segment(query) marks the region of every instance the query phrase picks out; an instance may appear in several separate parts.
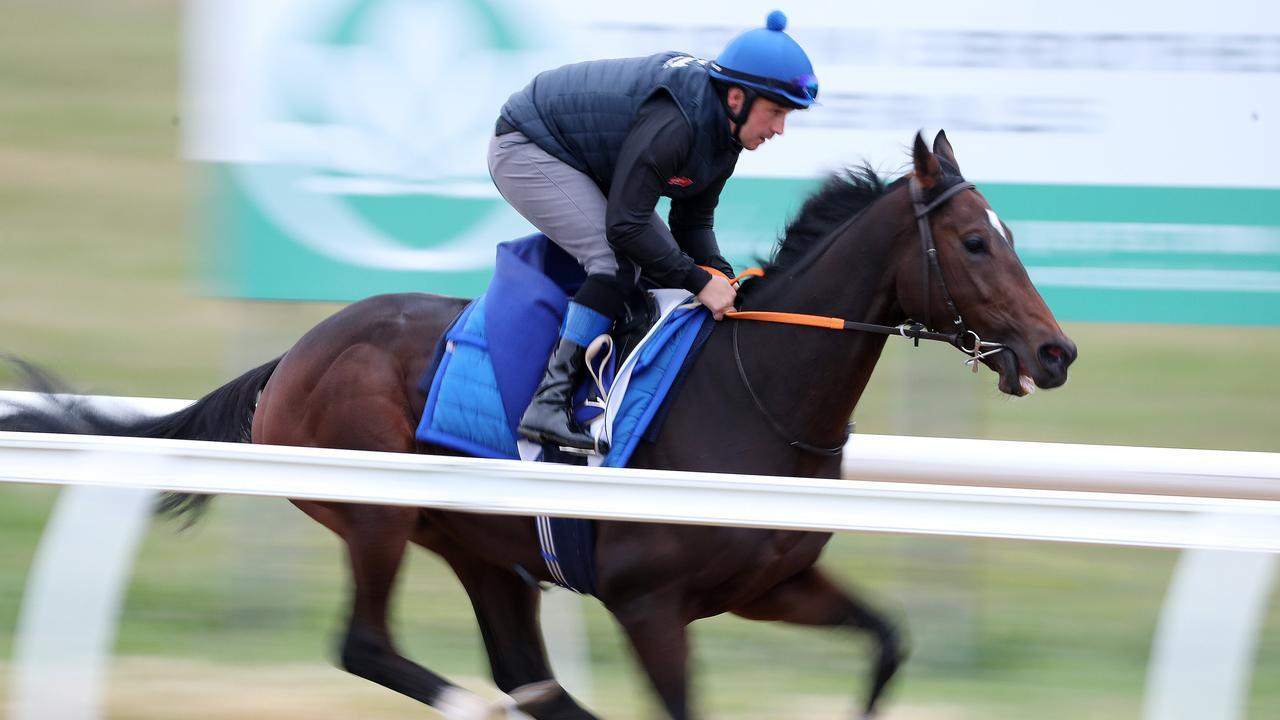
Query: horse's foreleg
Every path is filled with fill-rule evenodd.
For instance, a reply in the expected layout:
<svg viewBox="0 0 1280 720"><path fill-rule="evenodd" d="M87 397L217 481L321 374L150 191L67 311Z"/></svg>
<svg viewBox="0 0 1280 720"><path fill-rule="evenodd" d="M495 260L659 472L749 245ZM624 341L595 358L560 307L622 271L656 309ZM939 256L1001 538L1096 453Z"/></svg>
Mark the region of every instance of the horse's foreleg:
<svg viewBox="0 0 1280 720"><path fill-rule="evenodd" d="M394 647L387 623L389 598L407 543L415 528L419 510L412 508L346 505L341 508L342 526L341 535L347 544L355 589L349 625L340 647L341 664L347 671L434 707L449 718L481 720L492 716L490 705L477 696L450 683L442 677L400 655Z"/></svg>
<svg viewBox="0 0 1280 720"><path fill-rule="evenodd" d="M690 717L688 691L688 655L687 620L680 615L678 599L655 596L642 596L617 606L609 607L627 635L639 661L672 720L686 720Z"/></svg>
<svg viewBox="0 0 1280 720"><path fill-rule="evenodd" d="M869 632L877 644L877 653L864 717L871 718L882 693L904 657L905 652L897 631L888 620L856 597L832 583L821 570L812 567L779 584L763 595L742 606L730 609L736 614L748 619L786 622L814 626L836 626Z"/></svg>
<svg viewBox="0 0 1280 720"><path fill-rule="evenodd" d="M538 612L539 592L514 573L441 545L438 540L423 533L420 543L441 555L452 567L470 597L486 648L495 684L513 698L521 711L539 720L588 720L595 717L583 708L554 680L542 641Z"/></svg>

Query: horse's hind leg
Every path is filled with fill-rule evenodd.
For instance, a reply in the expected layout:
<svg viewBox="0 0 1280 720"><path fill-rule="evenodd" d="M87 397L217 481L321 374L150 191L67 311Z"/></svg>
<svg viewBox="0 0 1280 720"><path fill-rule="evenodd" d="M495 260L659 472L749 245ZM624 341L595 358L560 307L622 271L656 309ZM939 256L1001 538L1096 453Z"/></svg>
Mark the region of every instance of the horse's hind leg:
<svg viewBox="0 0 1280 720"><path fill-rule="evenodd" d="M417 524L418 510L414 508L350 505L337 506L342 518L342 536L347 545L355 587L350 621L340 652L342 666L350 672L434 707L449 718L478 719L490 717L491 707L480 698L450 683L442 677L400 655L394 647L387 623L389 598L407 544Z"/></svg>
<svg viewBox="0 0 1280 720"><path fill-rule="evenodd" d="M888 620L851 594L835 585L817 568L811 567L779 584L763 595L742 606L730 609L736 614L749 619L787 622L815 626L835 626L869 632L877 644L877 656L873 671L864 717L872 717L881 694L903 659L904 650L897 632Z"/></svg>
<svg viewBox="0 0 1280 720"><path fill-rule="evenodd" d="M423 530L415 540L443 557L453 569L470 597L485 645L495 683L515 700L521 711L539 720L588 720L596 717L584 709L554 680L542 641L538 612L540 592L511 571L487 563L444 545L439 538Z"/></svg>

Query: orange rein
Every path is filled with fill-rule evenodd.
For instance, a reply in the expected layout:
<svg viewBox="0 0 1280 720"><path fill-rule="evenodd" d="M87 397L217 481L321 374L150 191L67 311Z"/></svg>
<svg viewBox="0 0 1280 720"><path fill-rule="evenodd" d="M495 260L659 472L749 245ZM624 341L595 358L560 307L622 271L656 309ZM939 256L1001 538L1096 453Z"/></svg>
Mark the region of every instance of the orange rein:
<svg viewBox="0 0 1280 720"><path fill-rule="evenodd" d="M792 313L763 311L730 311L725 313L725 317L737 320L748 320L805 326L836 330L845 330L845 321L839 318Z"/></svg>
<svg viewBox="0 0 1280 720"><path fill-rule="evenodd" d="M930 330L923 324L911 322L896 326L887 326L846 320L842 318L795 313L766 311L730 311L725 313L725 318L812 327L831 330L846 330L868 332L889 335L899 335L914 340L917 347L921 339L945 342L971 356L970 364L1004 348L1001 344L982 341L972 330L948 334ZM728 282L736 287L741 280L747 277L764 277L762 268L749 268ZM713 275L729 279L724 274L712 268L701 266Z"/></svg>
<svg viewBox="0 0 1280 720"><path fill-rule="evenodd" d="M797 325L836 330L845 330L845 321L840 318L795 313L764 311L729 311L724 314L726 318ZM764 277L764 269L757 267L748 268L738 275L731 279L715 268L700 266L714 276L722 277L727 280L737 289L740 282L748 277Z"/></svg>

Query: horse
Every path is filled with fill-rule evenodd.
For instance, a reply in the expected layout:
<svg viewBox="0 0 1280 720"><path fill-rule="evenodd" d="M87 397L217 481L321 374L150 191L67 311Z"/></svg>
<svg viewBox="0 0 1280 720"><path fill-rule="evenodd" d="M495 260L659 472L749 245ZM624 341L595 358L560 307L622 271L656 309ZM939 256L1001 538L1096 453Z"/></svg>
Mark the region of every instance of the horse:
<svg viewBox="0 0 1280 720"><path fill-rule="evenodd" d="M1063 384L1077 352L1031 282L1014 249L1013 236L978 190L962 178L949 139L940 131L931 147L916 134L909 173L888 184L866 167L835 174L806 202L788 227L762 277L744 283L739 314L716 325L669 405L659 436L633 453L632 467L838 479L847 426L890 332L949 341L995 372L1000 391L1015 396ZM121 421L73 404L9 419L10 428L413 453L453 453L415 440L415 427L426 402L418 386L436 344L467 300L416 293L375 296L350 305L316 325L282 356L242 375L174 415ZM871 718L906 651L899 629L855 593L843 588L816 564L830 533L647 523L598 521L596 536L597 597L615 617L666 712L674 720L691 718L688 624L728 612L748 619L844 629L871 635L874 655L863 712ZM340 640L339 663L348 671L429 705L451 718L498 718L504 711L410 660L397 651L388 624L389 597L407 547L414 543L444 558L472 601L495 683L520 710L539 720L595 718L553 679L540 633L538 583L553 580L540 555L533 518L294 499L295 506L345 541L354 589L349 619ZM803 317L852 318L837 329L751 320L752 311L773 311ZM162 509L177 515L201 510L208 496L168 495ZM953 324L949 334L927 329L938 316Z"/></svg>

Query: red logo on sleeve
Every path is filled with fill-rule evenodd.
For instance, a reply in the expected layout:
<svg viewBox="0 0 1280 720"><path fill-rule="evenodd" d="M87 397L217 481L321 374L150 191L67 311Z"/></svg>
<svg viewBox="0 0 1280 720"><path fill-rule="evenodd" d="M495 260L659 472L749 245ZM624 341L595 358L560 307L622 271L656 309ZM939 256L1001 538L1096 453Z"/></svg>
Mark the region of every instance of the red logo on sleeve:
<svg viewBox="0 0 1280 720"><path fill-rule="evenodd" d="M681 176L674 176L668 179L668 184L682 187L687 187L693 184L693 181L689 178Z"/></svg>

